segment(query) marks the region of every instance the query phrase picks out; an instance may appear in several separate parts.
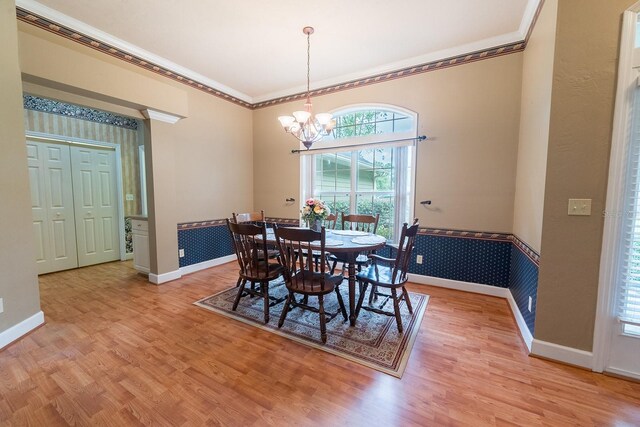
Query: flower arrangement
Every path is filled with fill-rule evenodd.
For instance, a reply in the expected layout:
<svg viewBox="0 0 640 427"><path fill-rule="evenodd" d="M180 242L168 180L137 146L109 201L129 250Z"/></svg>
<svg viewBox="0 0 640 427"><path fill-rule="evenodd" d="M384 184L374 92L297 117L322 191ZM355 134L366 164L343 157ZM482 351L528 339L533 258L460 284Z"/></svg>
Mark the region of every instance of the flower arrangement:
<svg viewBox="0 0 640 427"><path fill-rule="evenodd" d="M324 201L314 198L308 198L305 203L301 210L301 215L303 220L310 224L317 220L323 220L327 218L330 214L330 210Z"/></svg>

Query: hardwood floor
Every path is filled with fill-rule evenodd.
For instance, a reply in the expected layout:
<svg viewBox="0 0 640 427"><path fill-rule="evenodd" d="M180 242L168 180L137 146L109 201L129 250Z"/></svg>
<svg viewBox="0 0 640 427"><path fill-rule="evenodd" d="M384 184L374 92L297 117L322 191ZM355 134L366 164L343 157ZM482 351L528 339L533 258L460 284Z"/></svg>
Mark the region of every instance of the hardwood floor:
<svg viewBox="0 0 640 427"><path fill-rule="evenodd" d="M41 298L47 324L0 352L0 424L49 426L73 424L78 425L363 425L640 425L640 384L528 357L505 299L411 284L410 290L432 295L406 370L401 380L191 305L196 300L236 284L236 266L232 263L200 272L160 286L151 285L135 273L130 262L119 262L49 275L40 277Z"/></svg>

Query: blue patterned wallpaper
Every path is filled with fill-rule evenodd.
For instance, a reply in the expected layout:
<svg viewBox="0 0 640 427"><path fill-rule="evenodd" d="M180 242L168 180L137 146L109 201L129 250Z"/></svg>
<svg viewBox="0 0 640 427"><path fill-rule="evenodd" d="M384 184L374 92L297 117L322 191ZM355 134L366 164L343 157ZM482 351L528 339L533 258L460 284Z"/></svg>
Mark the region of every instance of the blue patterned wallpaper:
<svg viewBox="0 0 640 427"><path fill-rule="evenodd" d="M529 248L529 251L523 249L524 243L514 236L514 243L511 248L510 274L509 287L520 312L533 336L537 299L538 275L538 263L539 255ZM528 297L532 296L532 309L529 313L528 306ZM531 250L533 257L529 257Z"/></svg>
<svg viewBox="0 0 640 427"><path fill-rule="evenodd" d="M416 238L414 254L423 254L423 264L417 264L414 255L409 268L410 273L422 275L509 288L529 329L533 335L536 305L539 255L515 236L489 233L422 229ZM179 260L179 266L183 267L233 254L233 246L225 220L215 220L202 222L178 224L178 247L185 250L185 256ZM266 219L281 225L295 225L298 221L283 219ZM384 256L391 256L391 251L386 248L378 252ZM533 298L532 312L528 311L528 296Z"/></svg>

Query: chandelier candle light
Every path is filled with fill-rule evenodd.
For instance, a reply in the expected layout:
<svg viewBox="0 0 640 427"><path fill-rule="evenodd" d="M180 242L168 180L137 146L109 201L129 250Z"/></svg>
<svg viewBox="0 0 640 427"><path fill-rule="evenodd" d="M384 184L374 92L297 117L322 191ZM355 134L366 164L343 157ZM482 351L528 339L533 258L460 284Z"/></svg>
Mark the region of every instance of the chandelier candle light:
<svg viewBox="0 0 640 427"><path fill-rule="evenodd" d="M314 115L312 112L312 105L310 97L310 36L314 31L313 27L308 26L303 28L303 32L307 37L307 83L306 102L304 105L304 110L293 112L293 116L281 116L277 118L286 132L291 134L301 141L304 146L309 150L313 143L319 141L325 136L329 135L336 123L331 113L319 113Z"/></svg>

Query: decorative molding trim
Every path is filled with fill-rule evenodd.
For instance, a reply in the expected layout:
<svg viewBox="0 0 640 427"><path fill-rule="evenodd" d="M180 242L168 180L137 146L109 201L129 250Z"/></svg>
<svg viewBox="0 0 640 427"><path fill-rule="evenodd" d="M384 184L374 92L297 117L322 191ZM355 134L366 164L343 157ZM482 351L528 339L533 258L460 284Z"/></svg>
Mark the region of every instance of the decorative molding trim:
<svg viewBox="0 0 640 427"><path fill-rule="evenodd" d="M544 5L544 0L538 0L537 5L535 0L533 1L529 1L526 7L526 9L518 31L521 34L526 34L524 39L525 41L525 48L528 43L529 39L534 28L538 18Z"/></svg>
<svg viewBox="0 0 640 427"><path fill-rule="evenodd" d="M157 274L149 273L148 277L150 282L154 284L158 285L181 278L181 273L180 269L174 271L166 273L161 274Z"/></svg>
<svg viewBox="0 0 640 427"><path fill-rule="evenodd" d="M36 96L25 94L23 96L23 105L24 109L37 111L69 117L120 127L137 131L139 123L136 119L94 109Z"/></svg>
<svg viewBox="0 0 640 427"><path fill-rule="evenodd" d="M216 219L214 220L210 220L194 222L181 223L177 224L178 231L179 230L192 229L197 228L201 228L226 225L226 219Z"/></svg>
<svg viewBox="0 0 640 427"><path fill-rule="evenodd" d="M176 116L171 114L158 111L150 109L140 110L143 116L148 119L155 120L171 124L175 124L184 117Z"/></svg>
<svg viewBox="0 0 640 427"><path fill-rule="evenodd" d="M268 223L273 223L285 225L292 225L299 226L300 224L300 220L298 219L285 218L265 217L265 221Z"/></svg>
<svg viewBox="0 0 640 427"><path fill-rule="evenodd" d="M520 334L529 352L531 352L533 337L519 309L511 291L510 290L506 298L508 302L520 332Z"/></svg>
<svg viewBox="0 0 640 427"><path fill-rule="evenodd" d="M524 254L537 266L539 266L540 258L540 254L532 248L525 242L516 235L512 233L511 240L516 247L518 249Z"/></svg>
<svg viewBox="0 0 640 427"><path fill-rule="evenodd" d="M310 92L310 96L314 97L375 84L424 73L439 70L505 55L524 51L525 41L520 41L504 45L490 48L433 61L371 76L334 85L312 90ZM252 104L253 109L263 108L279 104L305 99L307 95L305 91L298 93Z"/></svg>
<svg viewBox="0 0 640 427"><path fill-rule="evenodd" d="M0 350L7 346L44 323L44 314L42 311L38 311L37 313L9 328L1 332L0 333Z"/></svg>
<svg viewBox="0 0 640 427"><path fill-rule="evenodd" d="M243 94L165 59L155 55L40 4L29 0L19 0L16 8L17 19L145 69L249 109L261 108L306 98L306 91L256 102ZM531 33L544 2L541 0L536 7L528 6L519 28L518 33L521 40L497 45L426 62L347 81L312 90L310 95L315 97L328 94L447 68L523 51ZM533 9L535 12L525 36L523 27L527 25ZM532 0L530 4L536 3Z"/></svg>
<svg viewBox="0 0 640 427"><path fill-rule="evenodd" d="M247 96L185 68L143 50L83 23L33 1L25 0L19 0L16 9L17 19L19 20L106 54L160 75L166 77L246 108L252 108L252 104L240 98ZM63 25L61 21L67 21L71 24ZM45 17L45 13L53 18ZM225 87L219 90L215 87Z"/></svg>
<svg viewBox="0 0 640 427"><path fill-rule="evenodd" d="M233 261L237 259L237 256L234 254L206 261L186 266L179 269L182 276L213 267Z"/></svg>
<svg viewBox="0 0 640 427"><path fill-rule="evenodd" d="M455 237L477 239L487 240L504 241L506 242L511 241L511 234L505 233L496 233L475 231L442 229L426 228L420 228L417 234L424 235L428 235L448 237Z"/></svg>
<svg viewBox="0 0 640 427"><path fill-rule="evenodd" d="M428 285L474 293L504 298L508 298L511 293L508 289L490 285L467 282L447 279L430 276L421 275L409 273L408 276L409 281L417 284Z"/></svg>
<svg viewBox="0 0 640 427"><path fill-rule="evenodd" d="M594 353L586 351L560 345L539 340L534 338L532 342L531 355L538 356L542 358L558 361L571 365L580 367L592 370L593 354Z"/></svg>

